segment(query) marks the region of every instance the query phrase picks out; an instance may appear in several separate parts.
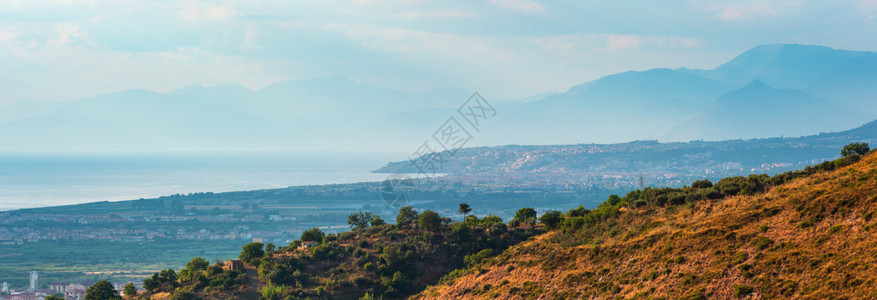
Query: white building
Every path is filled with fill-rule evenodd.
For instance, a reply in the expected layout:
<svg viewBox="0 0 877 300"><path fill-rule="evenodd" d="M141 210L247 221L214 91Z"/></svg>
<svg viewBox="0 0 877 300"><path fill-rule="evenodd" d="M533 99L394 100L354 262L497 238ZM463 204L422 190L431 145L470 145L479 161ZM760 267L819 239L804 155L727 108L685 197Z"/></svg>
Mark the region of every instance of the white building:
<svg viewBox="0 0 877 300"><path fill-rule="evenodd" d="M31 271L30 274L30 291L36 291L38 287L38 275L37 271Z"/></svg>

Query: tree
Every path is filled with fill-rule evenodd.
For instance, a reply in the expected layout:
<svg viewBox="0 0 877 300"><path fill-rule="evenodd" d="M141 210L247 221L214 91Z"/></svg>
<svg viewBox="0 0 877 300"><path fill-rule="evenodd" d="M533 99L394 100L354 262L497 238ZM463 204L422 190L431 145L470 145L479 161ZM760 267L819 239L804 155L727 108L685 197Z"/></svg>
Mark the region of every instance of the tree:
<svg viewBox="0 0 877 300"><path fill-rule="evenodd" d="M109 300L122 299L117 292L114 287L109 281L105 280L101 280L88 288L86 291L85 300Z"/></svg>
<svg viewBox="0 0 877 300"><path fill-rule="evenodd" d="M428 231L433 231L439 228L441 224L441 218L438 213L431 210L425 210L418 218L418 228Z"/></svg>
<svg viewBox="0 0 877 300"><path fill-rule="evenodd" d="M490 226L497 223L503 223L503 222L502 218L498 216L493 214L490 214L480 219L479 222L482 226Z"/></svg>
<svg viewBox="0 0 877 300"><path fill-rule="evenodd" d="M129 283L125 285L123 291L125 296L128 297L136 296L138 292L136 287L135 287L133 283Z"/></svg>
<svg viewBox="0 0 877 300"><path fill-rule="evenodd" d="M472 208L466 203L460 203L459 206L458 212L459 212L464 215L464 220L467 219L465 218L468 213L472 211Z"/></svg>
<svg viewBox="0 0 877 300"><path fill-rule="evenodd" d="M186 264L186 269L187 269L191 271L195 271L206 270L210 263L205 259L198 257L196 257Z"/></svg>
<svg viewBox="0 0 877 300"><path fill-rule="evenodd" d="M358 213L353 213L348 216L348 223L352 229L356 230L357 229L363 229L368 228L371 221L374 220L374 215L370 212L356 212Z"/></svg>
<svg viewBox="0 0 877 300"><path fill-rule="evenodd" d="M322 231L315 227L302 233L301 238L300 238L302 242L310 241L314 241L318 243L322 243L323 239L324 239L325 235Z"/></svg>
<svg viewBox="0 0 877 300"><path fill-rule="evenodd" d="M372 221L371 219L371 225L372 227L386 224L386 222L378 216L376 215Z"/></svg>
<svg viewBox="0 0 877 300"><path fill-rule="evenodd" d="M168 283L175 284L177 280L177 276L176 272L172 269L166 269L168 270L164 270L160 271L159 275L159 279L161 283Z"/></svg>
<svg viewBox="0 0 877 300"><path fill-rule="evenodd" d="M693 182L691 186L693 188L698 189L702 189L709 188L713 186L713 184L710 180L704 179L700 180L698 180Z"/></svg>
<svg viewBox="0 0 877 300"><path fill-rule="evenodd" d="M265 246L265 253L270 255L274 253L276 249L276 245L272 243L267 243Z"/></svg>
<svg viewBox="0 0 877 300"><path fill-rule="evenodd" d="M146 290L151 292L155 290L160 287L161 283L158 278L158 273L154 273L152 277L144 279L143 281L143 285Z"/></svg>
<svg viewBox="0 0 877 300"><path fill-rule="evenodd" d="M556 229L563 220L563 215L560 211L554 210L549 210L542 215L539 219L541 223L545 224L546 228L551 229Z"/></svg>
<svg viewBox="0 0 877 300"><path fill-rule="evenodd" d="M853 154L863 155L867 154L870 150L869 143L852 143L843 147L841 154L844 157L849 156Z"/></svg>
<svg viewBox="0 0 877 300"><path fill-rule="evenodd" d="M242 251L239 255L239 259L244 262L248 264L252 264L252 262L263 257L265 253L263 249L263 244L259 242L254 242L246 244L242 247Z"/></svg>
<svg viewBox="0 0 877 300"><path fill-rule="evenodd" d="M400 226L406 226L418 220L419 215L413 208L412 206L405 206L399 209L399 213L396 220L396 224Z"/></svg>
<svg viewBox="0 0 877 300"><path fill-rule="evenodd" d="M46 296L45 300L64 300L64 297L62 296L55 295L51 295L47 297Z"/></svg>
<svg viewBox="0 0 877 300"><path fill-rule="evenodd" d="M537 213L533 208L529 207L524 207L526 208L522 208L517 211L514 218L518 220L523 222L524 221L531 218L536 218L537 214Z"/></svg>

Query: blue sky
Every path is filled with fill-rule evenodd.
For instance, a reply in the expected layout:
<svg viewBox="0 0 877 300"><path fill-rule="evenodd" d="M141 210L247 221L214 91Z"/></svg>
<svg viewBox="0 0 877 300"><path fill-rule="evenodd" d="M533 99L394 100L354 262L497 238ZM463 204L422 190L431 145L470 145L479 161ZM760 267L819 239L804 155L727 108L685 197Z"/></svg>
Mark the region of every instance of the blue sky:
<svg viewBox="0 0 877 300"><path fill-rule="evenodd" d="M359 0L349 1L145 1L3 0L0 9L0 106L22 99L64 101L135 88L168 91L192 84L215 85L234 82L256 89L277 81L341 75L363 83L414 91L449 86L478 90L488 97L522 97L546 91L560 91L610 73L659 67L711 68L756 45L770 43L805 43L855 50L877 50L877 0L831 1L534 1L530 0L404 1Z"/></svg>

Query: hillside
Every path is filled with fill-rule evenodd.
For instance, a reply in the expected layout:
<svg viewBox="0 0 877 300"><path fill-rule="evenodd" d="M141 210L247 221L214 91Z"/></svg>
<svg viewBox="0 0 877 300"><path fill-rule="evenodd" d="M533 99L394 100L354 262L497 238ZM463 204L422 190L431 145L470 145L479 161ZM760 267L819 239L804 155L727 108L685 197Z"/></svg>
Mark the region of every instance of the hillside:
<svg viewBox="0 0 877 300"><path fill-rule="evenodd" d="M140 295L140 299L191 299L196 298L219 299L255 299L260 295L266 299L293 299L318 298L356 299L368 294L387 299L406 298L437 282L449 272L488 257L543 231L529 227L509 229L499 217L492 215L479 219L471 215L466 222L454 222L431 211L416 212L410 207L403 207L395 224L387 224L377 216L369 214L359 214L361 222L351 226L355 230L338 234L325 234L317 228L304 232L301 239L275 249L274 244L251 243L244 246L240 256L243 263L239 268L229 270L221 262L211 265L205 260L196 257L178 272L170 269L159 272L144 282L147 292Z"/></svg>
<svg viewBox="0 0 877 300"><path fill-rule="evenodd" d="M772 177L754 176L720 181L714 186L705 182L696 182L689 188L664 191L652 189L609 200L594 211L570 211L560 228L509 249L497 257L483 261L448 283L427 289L420 296L427 299L486 298L607 298L619 296L624 298L705 299L749 298L754 299L792 298L814 299L877 298L877 278L871 268L877 261L874 255L877 239L873 233L877 208L877 154L871 153L857 163L842 168L859 157L854 157ZM712 191L727 192L740 195L711 200ZM703 200L689 197L702 191L708 196Z"/></svg>

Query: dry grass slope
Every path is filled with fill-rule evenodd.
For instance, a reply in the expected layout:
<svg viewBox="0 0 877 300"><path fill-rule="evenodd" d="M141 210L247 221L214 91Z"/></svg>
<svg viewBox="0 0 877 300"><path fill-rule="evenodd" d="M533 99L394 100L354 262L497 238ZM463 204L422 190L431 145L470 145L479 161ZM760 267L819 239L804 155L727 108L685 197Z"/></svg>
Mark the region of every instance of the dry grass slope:
<svg viewBox="0 0 877 300"><path fill-rule="evenodd" d="M588 239L582 242L581 236L556 230L515 246L469 270L464 275L442 285L429 288L418 296L427 299L491 298L508 299L624 298L629 299L765 299L784 298L807 299L877 299L877 240L877 156L873 152L856 164L831 172L825 172L802 178L755 196L739 196L670 207L625 210L620 217L589 228Z"/></svg>

